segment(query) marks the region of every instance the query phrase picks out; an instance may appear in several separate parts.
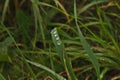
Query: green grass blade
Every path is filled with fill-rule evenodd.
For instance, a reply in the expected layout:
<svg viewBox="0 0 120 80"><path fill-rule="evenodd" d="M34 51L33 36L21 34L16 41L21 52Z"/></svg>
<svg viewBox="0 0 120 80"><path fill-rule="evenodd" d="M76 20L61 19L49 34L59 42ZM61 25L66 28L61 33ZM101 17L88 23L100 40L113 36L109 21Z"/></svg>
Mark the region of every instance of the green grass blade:
<svg viewBox="0 0 120 80"><path fill-rule="evenodd" d="M118 52L119 55L120 53L120 49L117 42L116 42L114 38L110 33L110 31L105 27L109 26L107 27L111 27L112 29L112 26L109 20L103 11L103 14L102 11L97 5L97 14L99 18L99 22L101 25L102 29L104 32L104 33L108 35L115 47L117 52ZM107 25L107 26L104 24L105 21ZM103 21L102 16L102 14L104 19Z"/></svg>
<svg viewBox="0 0 120 80"><path fill-rule="evenodd" d="M54 76L59 80L67 80L65 78L59 75L47 67L42 65L38 63L27 60L26 61L31 64L44 70L50 73Z"/></svg>
<svg viewBox="0 0 120 80"><path fill-rule="evenodd" d="M55 28L51 31L52 39L53 41L57 50L58 54L61 59L62 60L64 52L63 53L63 48L62 41L61 41L57 31L57 28Z"/></svg>
<svg viewBox="0 0 120 80"><path fill-rule="evenodd" d="M42 24L43 22L43 21L40 11L38 4L35 2L39 2L37 1L31 0L33 5L33 9L34 13L35 21L39 21L37 22L35 22L35 26L36 24L37 26L35 27L38 28L36 27L39 26L42 38L43 42L44 48L46 48L46 40L44 31L44 27L46 27ZM37 25L36 23L38 23Z"/></svg>
<svg viewBox="0 0 120 80"><path fill-rule="evenodd" d="M0 80L6 80L2 74L0 72Z"/></svg>
<svg viewBox="0 0 120 80"><path fill-rule="evenodd" d="M20 30L22 34L23 36L24 34L23 38L24 36L23 40L26 44L28 41L29 39L30 41L30 35L29 37L30 30L29 32L30 29L29 28L31 24L31 20L29 16L26 15L28 14L23 13L25 12L21 10L17 10L16 15L17 23ZM26 42L26 40L27 40L27 41Z"/></svg>
<svg viewBox="0 0 120 80"><path fill-rule="evenodd" d="M104 76L107 72L107 71L110 69L106 68L101 72L100 76L100 80L102 80Z"/></svg>
<svg viewBox="0 0 120 80"><path fill-rule="evenodd" d="M120 53L120 49L118 44L116 40L115 41L115 36L112 35L108 29L106 29L105 24L104 26L103 23L103 21L100 22L102 22L101 25L103 25L104 28L105 28L105 30L108 35L112 41L112 42L114 45L118 53L119 55ZM113 27L110 21L107 17L104 12L102 13L104 17L104 21L105 21L109 28L112 28L111 31L113 30Z"/></svg>
<svg viewBox="0 0 120 80"><path fill-rule="evenodd" d="M76 26L78 31L81 42L86 51L86 52L90 58L93 65L96 71L98 79L99 79L100 71L100 67L98 61L95 56L92 50L91 50L89 45L85 39L81 31L77 22L79 21L77 21L77 17L76 4L76 0L74 0L74 14Z"/></svg>
<svg viewBox="0 0 120 80"><path fill-rule="evenodd" d="M64 7L59 1L60 0L55 0L53 1L57 4L56 5L60 7L60 8L66 16L67 18L68 19L69 19L69 15Z"/></svg>
<svg viewBox="0 0 120 80"><path fill-rule="evenodd" d="M15 44L17 49L18 49L19 53L21 56L23 61L27 67L30 72L32 77L33 77L34 80L37 80L35 75L32 69L28 63L26 62L25 57L20 49L16 44L16 41L15 40L8 29L9 28L5 28L7 27L2 24L0 24L0 27L6 31ZM21 65L22 65L22 64L21 63Z"/></svg>
<svg viewBox="0 0 120 80"><path fill-rule="evenodd" d="M7 9L8 3L9 5L9 0L6 0L4 6L2 13L2 18L1 23L3 23L4 22Z"/></svg>
<svg viewBox="0 0 120 80"><path fill-rule="evenodd" d="M69 80L77 80L77 79L72 69L71 61L70 60L67 55L67 53L66 55L63 49L64 48L61 40L60 39L59 34L58 36L57 28L55 28L51 31L52 39L53 41L57 50L57 52L60 58L63 63L68 76Z"/></svg>
<svg viewBox="0 0 120 80"><path fill-rule="evenodd" d="M104 3L104 2L108 2L108 0L103 0L105 1L100 0L98 1L93 1L82 8L81 10L81 7L79 11L78 9L78 14L80 14L85 11L89 8L97 4Z"/></svg>
<svg viewBox="0 0 120 80"><path fill-rule="evenodd" d="M64 11L54 6L47 3L41 2L36 1L38 2L33 2L33 4L41 5L42 6L46 6L54 9L66 15L66 13L68 17L68 14Z"/></svg>

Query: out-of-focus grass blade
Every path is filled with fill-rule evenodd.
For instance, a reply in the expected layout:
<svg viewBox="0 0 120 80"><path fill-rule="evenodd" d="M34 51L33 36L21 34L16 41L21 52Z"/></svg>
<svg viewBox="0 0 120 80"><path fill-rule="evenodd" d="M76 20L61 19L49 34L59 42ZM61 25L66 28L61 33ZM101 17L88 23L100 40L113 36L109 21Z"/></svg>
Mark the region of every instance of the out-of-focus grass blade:
<svg viewBox="0 0 120 80"><path fill-rule="evenodd" d="M101 72L100 76L100 80L102 80L104 76L109 69L107 68L106 68Z"/></svg>
<svg viewBox="0 0 120 80"><path fill-rule="evenodd" d="M6 80L2 74L0 72L0 80Z"/></svg>
<svg viewBox="0 0 120 80"><path fill-rule="evenodd" d="M30 73L34 80L37 80L35 75L32 69L28 63L26 62L25 57L20 49L16 44L16 42L14 38L11 34L11 33L7 27L5 25L1 24L0 23L0 27L7 32L10 38L12 39L13 43L15 43L17 50L18 48L19 53L21 56L23 61L27 67L30 72Z"/></svg>
<svg viewBox="0 0 120 80"><path fill-rule="evenodd" d="M16 15L17 22L20 30L22 34L23 36L24 34L23 38L24 36L23 41L27 43L30 39L29 32L30 34L29 28L31 24L31 20L30 17L25 14L24 11L20 10L17 10ZM27 40L27 41L26 42L26 40Z"/></svg>
<svg viewBox="0 0 120 80"><path fill-rule="evenodd" d="M62 41L61 41L57 31L57 28L54 28L51 32L52 38L54 43L57 50L57 52L60 58L63 63L67 73L69 80L77 80L77 79L72 69L72 66L70 60L67 55L67 53L66 55L63 49L63 46Z"/></svg>
<svg viewBox="0 0 120 80"><path fill-rule="evenodd" d="M98 4L106 2L108 2L108 0L103 0L105 1L102 0L98 0L100 1L93 1L82 8L81 10L81 7L79 11L78 9L78 14L80 14L85 11L92 6Z"/></svg>
<svg viewBox="0 0 120 80"><path fill-rule="evenodd" d="M0 42L0 62L5 62L3 61L8 62L12 62L12 61L8 54L8 47L11 46L9 45L13 43L13 40L9 37L7 37L4 41Z"/></svg>
<svg viewBox="0 0 120 80"><path fill-rule="evenodd" d="M91 61L96 71L98 79L99 80L100 71L100 67L98 61L95 56L92 50L91 50L89 45L85 39L81 31L77 22L79 21L77 21L77 17L76 4L76 0L74 0L74 14L76 26L79 34L78 34L80 38L81 42L81 43L85 49L86 51L86 52L90 58Z"/></svg>
<svg viewBox="0 0 120 80"><path fill-rule="evenodd" d="M50 7L66 15L67 14L68 15L66 12L52 5L42 2L38 1L34 2L34 0L30 0L34 3L32 4L37 4L38 5Z"/></svg>
<svg viewBox="0 0 120 80"><path fill-rule="evenodd" d="M69 15L64 7L59 1L60 0L54 0L55 3L57 3L55 4L59 6L66 16L69 21Z"/></svg>
<svg viewBox="0 0 120 80"><path fill-rule="evenodd" d="M5 0L4 8L3 9L2 14L2 18L1 23L5 22L4 21L7 8L8 4L9 4L9 0Z"/></svg>
<svg viewBox="0 0 120 80"><path fill-rule="evenodd" d="M34 14L35 20L35 28L36 26L35 30L36 28L35 35L35 39L37 36L37 30L39 26L40 30L43 42L44 48L46 48L46 40L44 31L44 27L46 27L42 24L43 22L43 21L40 11L39 7L37 3L38 2L40 1L37 0L31 0L33 7ZM36 38L35 41L36 43Z"/></svg>
<svg viewBox="0 0 120 80"><path fill-rule="evenodd" d="M54 76L59 80L67 80L65 78L59 75L50 69L45 66L42 65L38 63L27 60L26 61L31 64L44 70L50 73Z"/></svg>

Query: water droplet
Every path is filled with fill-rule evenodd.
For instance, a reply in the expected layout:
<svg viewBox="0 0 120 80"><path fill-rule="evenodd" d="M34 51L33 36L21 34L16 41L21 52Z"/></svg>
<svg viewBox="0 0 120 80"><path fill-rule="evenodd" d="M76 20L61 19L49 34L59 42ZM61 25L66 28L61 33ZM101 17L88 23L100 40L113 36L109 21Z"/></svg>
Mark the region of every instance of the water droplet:
<svg viewBox="0 0 120 80"><path fill-rule="evenodd" d="M56 40L59 40L59 37L56 37Z"/></svg>
<svg viewBox="0 0 120 80"><path fill-rule="evenodd" d="M53 34L57 34L57 31L54 31Z"/></svg>
<svg viewBox="0 0 120 80"><path fill-rule="evenodd" d="M61 40L57 41L57 45L61 45L61 41L59 41Z"/></svg>
<svg viewBox="0 0 120 80"><path fill-rule="evenodd" d="M56 34L53 36L57 37L59 35Z"/></svg>

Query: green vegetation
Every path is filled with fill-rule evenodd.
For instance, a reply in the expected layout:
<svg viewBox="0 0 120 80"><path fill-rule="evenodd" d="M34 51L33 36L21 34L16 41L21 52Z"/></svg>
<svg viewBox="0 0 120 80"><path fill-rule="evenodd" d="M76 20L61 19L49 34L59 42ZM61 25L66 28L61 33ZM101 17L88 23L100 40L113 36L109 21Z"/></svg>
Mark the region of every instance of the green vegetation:
<svg viewBox="0 0 120 80"><path fill-rule="evenodd" d="M67 0L69 1L63 0L0 0L0 58L0 80L119 80L120 78L120 28L120 1L118 0Z"/></svg>

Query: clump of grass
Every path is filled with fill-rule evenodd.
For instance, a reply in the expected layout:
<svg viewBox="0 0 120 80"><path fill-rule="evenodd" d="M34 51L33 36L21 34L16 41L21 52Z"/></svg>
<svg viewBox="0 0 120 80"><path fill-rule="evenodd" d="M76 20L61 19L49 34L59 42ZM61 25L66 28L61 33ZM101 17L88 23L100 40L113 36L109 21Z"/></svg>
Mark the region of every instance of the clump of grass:
<svg viewBox="0 0 120 80"><path fill-rule="evenodd" d="M119 1L105 0L104 1L100 0L81 0L81 2L74 0L67 2L63 0L52 0L54 1L46 0L29 0L31 1L24 0L18 1L20 0L5 0L7 1L0 0L0 14L2 14L0 17L0 75L0 79L3 80L24 80L22 79L29 80L41 80L48 79L53 80L51 79L60 80L91 80L89 79L96 80L104 80L119 79L120 65L120 58L119 60L120 54L120 37L119 26L120 20L119 9Z"/></svg>

